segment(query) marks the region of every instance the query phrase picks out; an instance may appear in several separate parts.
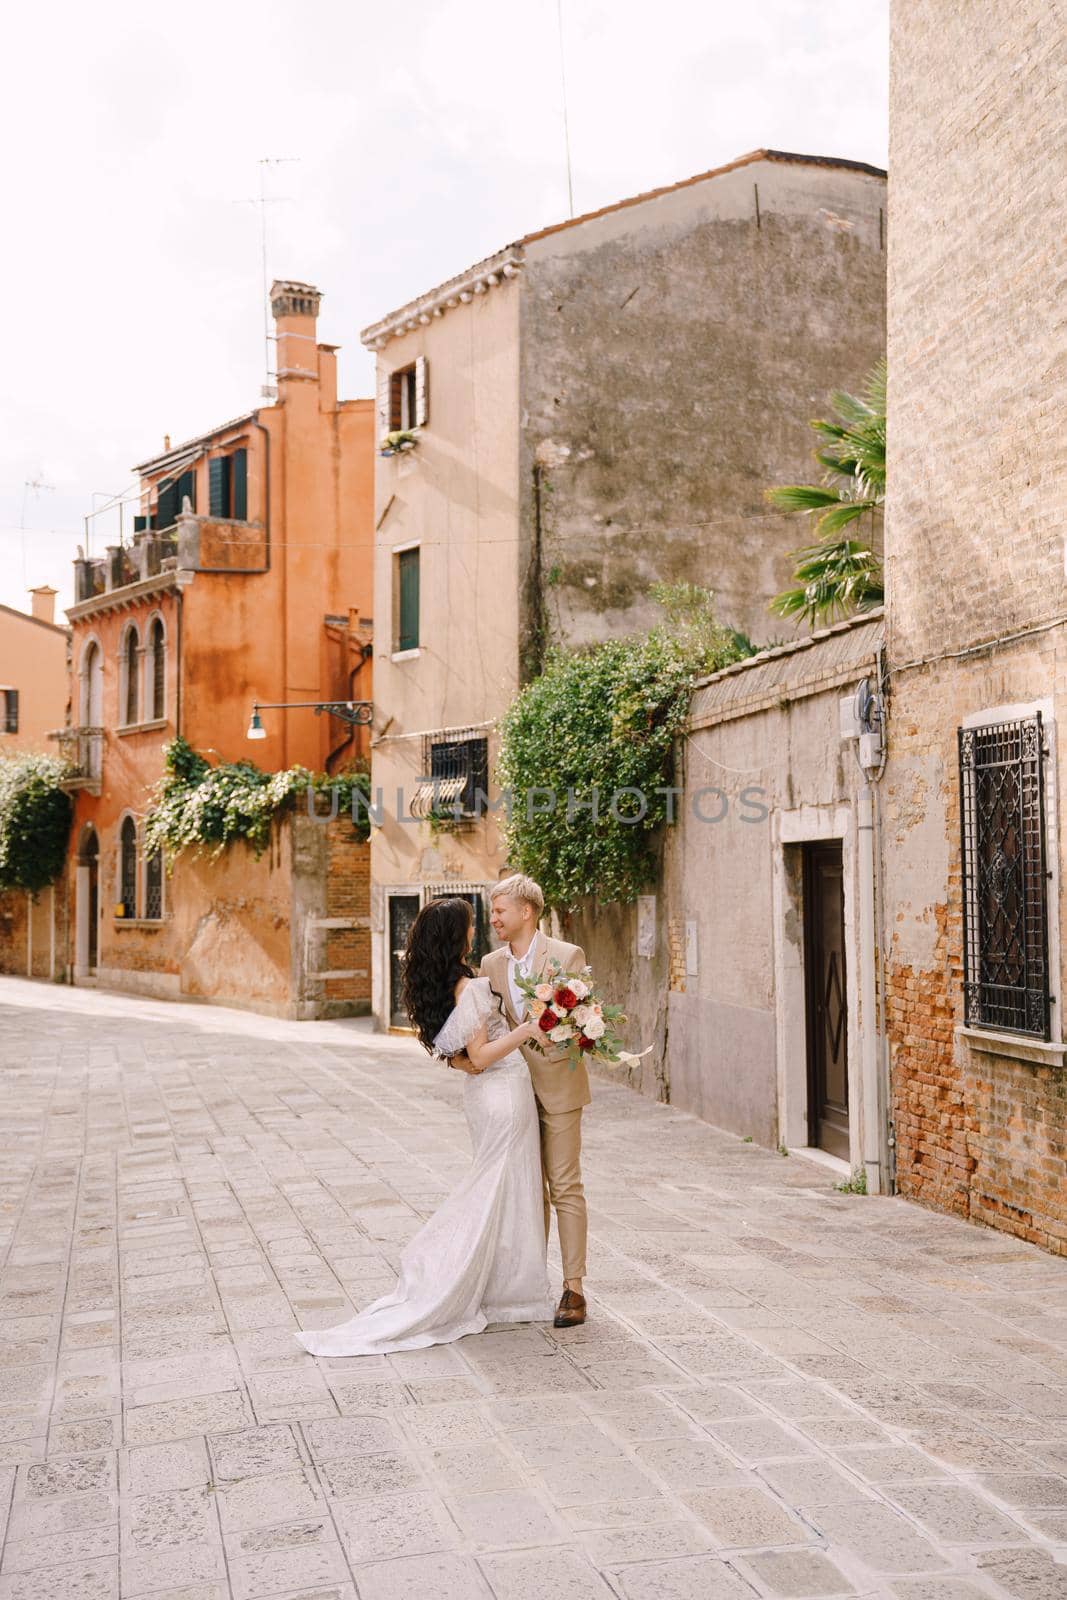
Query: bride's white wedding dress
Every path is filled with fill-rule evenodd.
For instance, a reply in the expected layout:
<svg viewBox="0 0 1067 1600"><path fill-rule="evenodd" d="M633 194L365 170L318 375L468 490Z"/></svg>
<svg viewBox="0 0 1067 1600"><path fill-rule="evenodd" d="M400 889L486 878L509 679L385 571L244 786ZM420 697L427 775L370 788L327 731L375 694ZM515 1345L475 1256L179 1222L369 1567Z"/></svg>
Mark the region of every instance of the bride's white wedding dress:
<svg viewBox="0 0 1067 1600"><path fill-rule="evenodd" d="M400 1256L397 1287L346 1322L330 1329L299 1333L295 1336L310 1353L326 1356L380 1354L449 1342L484 1329L489 1322L551 1321L554 1313L547 1276L538 1116L528 1068L517 1048L480 1074L464 1076L464 1107L474 1149L471 1171L409 1242ZM471 978L434 1042L435 1056L457 1055L486 1021L490 1042L511 1031L486 978Z"/></svg>

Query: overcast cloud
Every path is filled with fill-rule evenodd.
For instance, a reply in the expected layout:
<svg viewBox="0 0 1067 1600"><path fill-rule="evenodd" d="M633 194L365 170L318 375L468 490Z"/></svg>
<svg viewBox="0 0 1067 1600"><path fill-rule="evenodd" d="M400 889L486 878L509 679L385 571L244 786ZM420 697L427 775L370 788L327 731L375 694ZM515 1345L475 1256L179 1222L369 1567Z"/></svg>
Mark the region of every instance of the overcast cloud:
<svg viewBox="0 0 1067 1600"><path fill-rule="evenodd" d="M0 602L28 608L27 586L48 581L71 603L70 563L95 491L116 492L131 482L130 463L253 406L265 377L258 210L245 202L258 193L261 157L300 159L267 170L269 273L312 280L324 291L320 336L341 344L342 394L372 393L372 362L357 340L360 327L510 240L567 215L556 0L415 0L407 5L190 3L171 8L104 0L95 6L17 8L5 24L5 90L0 110L10 231L3 258L5 377L0 455ZM707 169L761 145L886 164L887 0L562 0L575 201L578 212Z"/></svg>

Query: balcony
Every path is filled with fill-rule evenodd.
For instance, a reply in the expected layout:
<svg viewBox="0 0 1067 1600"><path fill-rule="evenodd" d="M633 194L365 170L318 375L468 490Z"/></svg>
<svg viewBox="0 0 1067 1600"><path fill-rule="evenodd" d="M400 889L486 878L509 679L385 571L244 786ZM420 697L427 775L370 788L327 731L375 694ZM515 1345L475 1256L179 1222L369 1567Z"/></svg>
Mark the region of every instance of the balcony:
<svg viewBox="0 0 1067 1600"><path fill-rule="evenodd" d="M144 531L136 534L130 546L108 546L105 555L100 557L78 557L75 562L75 591L76 603L95 598L135 583L158 576L166 567L167 563L174 564L178 554L177 528Z"/></svg>
<svg viewBox="0 0 1067 1600"><path fill-rule="evenodd" d="M99 794L101 781L105 733L104 727L85 726L64 728L50 733L48 737L57 740L61 757L67 761L71 770L61 786L68 791L83 790Z"/></svg>

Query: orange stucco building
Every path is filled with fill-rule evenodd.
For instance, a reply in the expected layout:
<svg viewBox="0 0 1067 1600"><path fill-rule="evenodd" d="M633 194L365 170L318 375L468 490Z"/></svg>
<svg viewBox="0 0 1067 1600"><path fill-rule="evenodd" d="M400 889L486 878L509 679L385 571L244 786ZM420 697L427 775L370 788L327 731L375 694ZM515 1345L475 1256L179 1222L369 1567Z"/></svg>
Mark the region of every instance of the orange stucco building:
<svg viewBox="0 0 1067 1600"><path fill-rule="evenodd" d="M30 591L33 610L28 613L0 604L0 756L23 752L56 753L48 735L65 723L68 694L68 629L53 620L56 590L44 584Z"/></svg>
<svg viewBox="0 0 1067 1600"><path fill-rule="evenodd" d="M316 338L320 293L308 284L281 280L270 291L277 338L277 400L140 463L133 541L76 561L76 602L67 612L72 626L71 718L61 740L76 769L65 944L67 977L163 995L193 994L295 1016L364 1008L364 967L358 947L363 917L352 896L362 871L354 834L349 855L342 827L279 825L269 853L257 862L242 845L212 866L180 857L170 878L142 846L142 823L163 767L163 747L178 734L211 760L250 760L271 772L295 765L335 772L367 757L369 730L309 709L262 711L265 739L246 741L253 703L371 700L374 417L371 400L338 400L335 347ZM330 877L344 881L342 912L331 915ZM329 945L345 948L343 968L329 956ZM310 917L322 934L317 941L303 924Z"/></svg>

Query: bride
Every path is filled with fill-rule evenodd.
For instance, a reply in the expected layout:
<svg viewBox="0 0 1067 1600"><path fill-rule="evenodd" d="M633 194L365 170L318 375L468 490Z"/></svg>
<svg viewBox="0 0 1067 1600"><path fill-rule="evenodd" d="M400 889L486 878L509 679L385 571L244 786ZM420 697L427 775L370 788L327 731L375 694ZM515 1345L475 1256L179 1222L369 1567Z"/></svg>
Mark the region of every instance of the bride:
<svg viewBox="0 0 1067 1600"><path fill-rule="evenodd" d="M470 903L457 897L432 900L421 909L409 933L404 959L404 1002L421 1044L438 1059L466 1052L470 1063L463 1088L464 1106L473 1147L473 1164L467 1176L407 1244L400 1257L398 1280L394 1290L335 1328L295 1334L306 1350L324 1356L379 1354L449 1342L484 1329L489 1322L552 1321L554 1309L548 1285L538 1118L529 1071L519 1046L540 1036L536 1022L526 1021L510 1030L488 979L474 976L468 960L475 935Z"/></svg>

